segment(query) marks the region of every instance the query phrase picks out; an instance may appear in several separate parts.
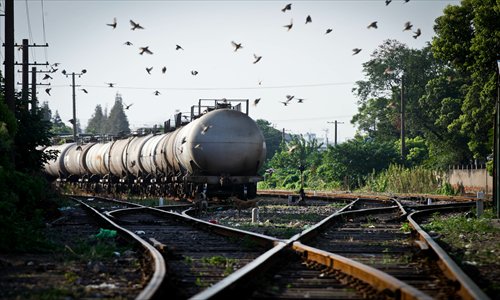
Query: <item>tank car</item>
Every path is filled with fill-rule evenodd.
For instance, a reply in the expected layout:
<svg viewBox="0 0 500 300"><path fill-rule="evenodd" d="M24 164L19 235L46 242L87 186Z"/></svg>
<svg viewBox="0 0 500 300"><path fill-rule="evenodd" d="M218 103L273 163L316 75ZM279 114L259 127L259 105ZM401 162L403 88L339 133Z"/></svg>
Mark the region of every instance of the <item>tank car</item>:
<svg viewBox="0 0 500 300"><path fill-rule="evenodd" d="M77 184L91 191L106 190L110 192L129 192L156 195L167 195L190 198L202 193L210 197L225 197L233 195L243 198L252 198L256 196L256 185L262 178L257 173L264 161L266 153L266 147L264 138L256 123L248 115L248 100L207 100L201 99L197 106L191 107L190 122L181 122L182 114L176 115L175 126L170 127L167 122L163 134L152 134L140 136L133 136L104 143L91 143L80 145L73 143L49 147L45 150L59 150L59 156L45 165L45 173L54 178L60 183ZM242 104L246 104L246 112L242 112Z"/></svg>

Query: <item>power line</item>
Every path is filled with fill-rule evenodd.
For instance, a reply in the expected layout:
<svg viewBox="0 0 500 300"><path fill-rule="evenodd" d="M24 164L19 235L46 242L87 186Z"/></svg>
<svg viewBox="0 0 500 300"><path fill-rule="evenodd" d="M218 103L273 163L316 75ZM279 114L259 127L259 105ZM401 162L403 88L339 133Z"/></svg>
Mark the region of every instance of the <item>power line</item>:
<svg viewBox="0 0 500 300"><path fill-rule="evenodd" d="M43 43L46 44L47 44L46 35L45 18L44 15L45 15L44 6L44 0L41 0L41 7L42 21L43 39ZM45 61L48 61L48 52L47 47L44 47Z"/></svg>
<svg viewBox="0 0 500 300"><path fill-rule="evenodd" d="M32 33L31 23L29 11L28 0L25 0L25 9L27 18L28 32L29 36L29 40L34 41ZM31 49L31 52L32 60L36 61L36 57L34 49Z"/></svg>
<svg viewBox="0 0 500 300"><path fill-rule="evenodd" d="M354 84L354 82L336 82L332 83L325 83L309 84L287 85L270 86L248 87L184 87L146 87L126 86L114 85L115 88L127 89L148 90L172 90L189 91L212 90L254 90L277 89L290 88L311 87L330 86L345 85ZM81 85L85 87L100 88L110 88L106 85ZM66 85L55 85L52 87L60 87Z"/></svg>

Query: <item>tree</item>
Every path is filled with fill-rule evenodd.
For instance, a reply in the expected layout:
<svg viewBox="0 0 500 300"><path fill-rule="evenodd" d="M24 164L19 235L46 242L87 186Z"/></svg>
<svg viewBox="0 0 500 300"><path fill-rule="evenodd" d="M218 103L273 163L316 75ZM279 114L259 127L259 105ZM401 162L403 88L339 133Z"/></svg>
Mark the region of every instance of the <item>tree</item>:
<svg viewBox="0 0 500 300"><path fill-rule="evenodd" d="M106 130L107 134L116 136L120 136L125 135L130 133L129 123L124 111L121 94L117 94L115 99L115 103L111 110L108 118L106 122Z"/></svg>
<svg viewBox="0 0 500 300"><path fill-rule="evenodd" d="M476 158L485 158L492 150L492 143L490 131L493 126L493 118L496 95L496 76L497 69L496 62L497 56L500 52L500 36L499 32L500 8L500 2L493 0L464 0L458 5L450 5L445 8L444 15L437 18L434 28L436 35L432 41L432 49L436 57L446 61L461 74L463 78L471 78L465 82L465 94L462 99L460 116L450 125L454 131L458 131L464 136L468 137L468 146Z"/></svg>
<svg viewBox="0 0 500 300"><path fill-rule="evenodd" d="M266 161L269 161L275 154L279 149L282 138L282 133L278 130L271 126L271 122L261 119L256 120L257 125L263 134L265 139L266 145Z"/></svg>
<svg viewBox="0 0 500 300"><path fill-rule="evenodd" d="M344 182L348 188L352 189L363 185L368 175L374 171L377 172L386 168L392 163L398 162L400 156L393 143L387 142L380 142L374 139L368 138L363 138L359 136L344 143L339 144L335 147L329 146L327 150L323 155L322 163L318 170L318 175L328 182L336 182L340 183Z"/></svg>
<svg viewBox="0 0 500 300"><path fill-rule="evenodd" d="M105 129L107 118L103 113L101 105L98 104L95 109L95 111L91 118L89 119L88 124L85 130L86 133L97 135L101 135L105 133Z"/></svg>
<svg viewBox="0 0 500 300"><path fill-rule="evenodd" d="M51 133L55 135L71 135L73 132L72 128L68 126L62 121L60 116L57 110L56 111L52 120L52 124Z"/></svg>

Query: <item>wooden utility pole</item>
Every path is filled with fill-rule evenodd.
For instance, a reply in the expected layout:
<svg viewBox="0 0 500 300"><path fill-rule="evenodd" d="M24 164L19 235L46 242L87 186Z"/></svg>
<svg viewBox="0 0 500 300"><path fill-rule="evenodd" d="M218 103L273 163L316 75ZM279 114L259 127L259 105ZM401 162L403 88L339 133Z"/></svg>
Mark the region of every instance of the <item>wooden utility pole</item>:
<svg viewBox="0 0 500 300"><path fill-rule="evenodd" d="M404 90L404 74L402 74L401 79L401 129L401 157L403 164L405 161L405 151L406 153L405 146L405 111Z"/></svg>
<svg viewBox="0 0 500 300"><path fill-rule="evenodd" d="M80 73L74 73L76 72L68 73L64 70L62 72L66 77L71 76L72 78L72 93L73 113L73 117L71 122L73 126L73 134L74 142L77 143L77 128L76 107L76 99L75 86L76 88L75 80L75 76L82 77L80 76L84 74L87 72L84 68Z"/></svg>
<svg viewBox="0 0 500 300"><path fill-rule="evenodd" d="M338 129L337 131L338 125L339 124L344 124L344 122L339 122L336 120L333 122L328 121L327 123L334 124L334 145L337 146L337 135Z"/></svg>
<svg viewBox="0 0 500 300"><path fill-rule="evenodd" d="M5 0L5 44L4 48L5 54L5 100L8 107L14 115L15 112L15 100L14 95L15 91L14 86L15 86L14 77L14 0Z"/></svg>

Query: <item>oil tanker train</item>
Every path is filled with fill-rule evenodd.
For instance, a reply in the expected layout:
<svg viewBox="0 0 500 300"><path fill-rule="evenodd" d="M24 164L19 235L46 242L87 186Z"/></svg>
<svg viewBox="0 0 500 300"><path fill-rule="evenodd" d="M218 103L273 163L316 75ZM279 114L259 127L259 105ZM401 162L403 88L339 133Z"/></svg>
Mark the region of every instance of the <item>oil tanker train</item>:
<svg viewBox="0 0 500 300"><path fill-rule="evenodd" d="M256 184L262 179L257 173L264 161L266 153L266 147L263 135L255 122L248 115L248 100L218 100L200 99L198 104L192 107L190 116L175 115L175 126L171 126L169 121L165 123L164 133L160 134L137 135L102 143L68 143L47 147L44 151L57 150L58 154L57 158L48 162L44 167L44 172L58 183L76 185L90 192L125 192L149 195L160 195L193 198L203 194L209 197L225 197L233 195L243 199L250 199L256 196ZM185 116L189 121L181 122Z"/></svg>

